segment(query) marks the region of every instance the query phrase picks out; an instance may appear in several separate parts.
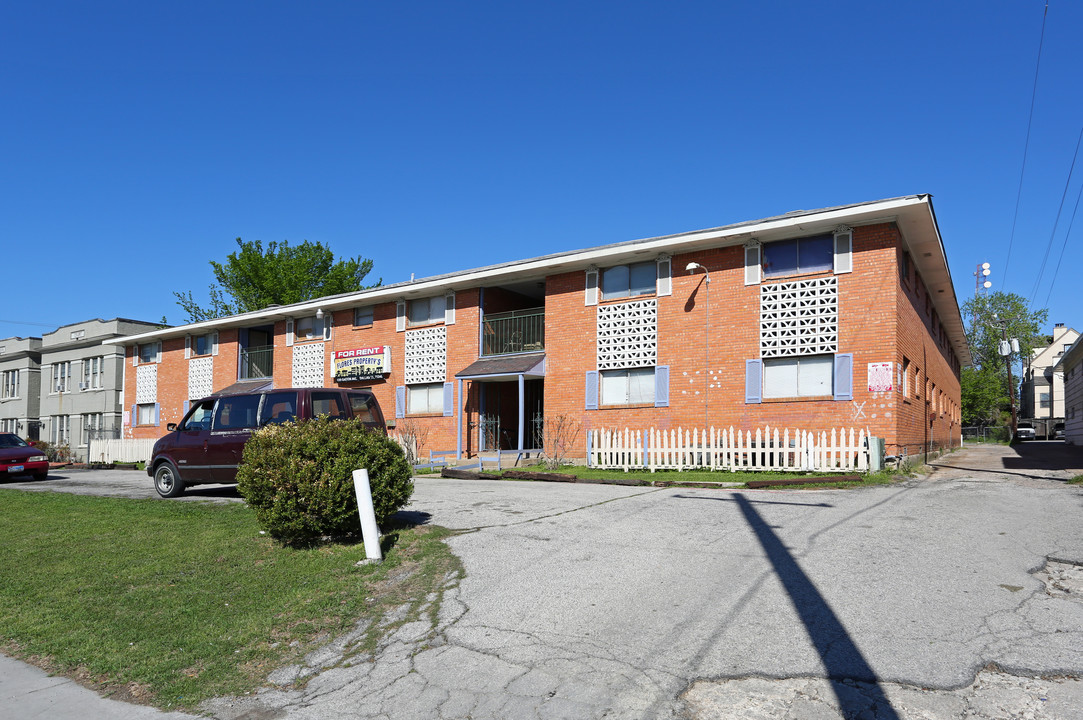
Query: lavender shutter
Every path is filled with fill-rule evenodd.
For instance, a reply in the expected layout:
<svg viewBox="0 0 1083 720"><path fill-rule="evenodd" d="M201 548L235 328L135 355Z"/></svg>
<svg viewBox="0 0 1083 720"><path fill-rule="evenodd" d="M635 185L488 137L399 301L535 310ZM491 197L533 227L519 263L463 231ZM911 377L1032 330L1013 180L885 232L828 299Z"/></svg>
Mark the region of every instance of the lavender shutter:
<svg viewBox="0 0 1083 720"><path fill-rule="evenodd" d="M763 372L761 359L751 359L746 361L746 379L745 400L746 404L756 404L762 402L762 382Z"/></svg>

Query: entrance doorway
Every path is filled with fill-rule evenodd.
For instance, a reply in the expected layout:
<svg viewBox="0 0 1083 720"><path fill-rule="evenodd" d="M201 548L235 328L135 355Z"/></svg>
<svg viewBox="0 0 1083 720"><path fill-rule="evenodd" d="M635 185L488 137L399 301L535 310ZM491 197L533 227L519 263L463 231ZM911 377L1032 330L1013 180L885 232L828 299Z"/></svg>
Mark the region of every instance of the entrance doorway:
<svg viewBox="0 0 1083 720"><path fill-rule="evenodd" d="M510 381L480 382L480 402L478 447L483 451L519 450L519 400L518 383L513 377ZM523 416L525 425L523 429L523 450L541 450L543 443L542 433L543 421L543 401L544 379L524 380L523 396Z"/></svg>

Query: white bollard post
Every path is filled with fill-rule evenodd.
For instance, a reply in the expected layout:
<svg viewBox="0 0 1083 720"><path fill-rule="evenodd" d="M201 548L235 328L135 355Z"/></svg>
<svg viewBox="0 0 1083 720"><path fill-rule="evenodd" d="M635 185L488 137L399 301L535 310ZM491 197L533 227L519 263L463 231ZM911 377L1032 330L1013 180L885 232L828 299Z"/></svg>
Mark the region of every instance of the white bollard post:
<svg viewBox="0 0 1083 720"><path fill-rule="evenodd" d="M367 469L359 469L352 472L363 536L363 540L368 560L378 562L382 561L379 530L376 521L368 473Z"/></svg>

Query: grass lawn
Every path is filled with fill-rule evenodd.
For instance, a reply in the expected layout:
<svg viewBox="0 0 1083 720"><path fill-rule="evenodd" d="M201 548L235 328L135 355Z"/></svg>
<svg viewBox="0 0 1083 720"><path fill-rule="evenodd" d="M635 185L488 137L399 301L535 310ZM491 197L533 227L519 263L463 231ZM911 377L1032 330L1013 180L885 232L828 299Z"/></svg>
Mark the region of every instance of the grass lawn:
<svg viewBox="0 0 1083 720"><path fill-rule="evenodd" d="M245 692L259 686L272 669L296 660L330 637L350 629L362 618L382 616L388 609L411 602L414 616L429 593L440 592L449 576L457 578L461 568L442 540L449 532L433 527L401 528L384 536L384 563L356 568L355 563L366 556L362 544L331 544L307 550L288 550L260 533L252 511L243 504L220 505L118 499L0 490L4 516L0 536L5 561L0 577L0 650L116 696L166 707L192 707L207 697Z"/></svg>

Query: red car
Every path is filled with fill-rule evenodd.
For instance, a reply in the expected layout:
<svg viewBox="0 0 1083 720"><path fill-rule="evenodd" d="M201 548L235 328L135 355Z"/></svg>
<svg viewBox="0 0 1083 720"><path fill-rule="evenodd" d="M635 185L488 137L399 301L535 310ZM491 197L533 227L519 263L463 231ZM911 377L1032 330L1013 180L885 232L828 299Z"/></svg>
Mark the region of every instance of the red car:
<svg viewBox="0 0 1083 720"><path fill-rule="evenodd" d="M43 452L13 433L0 433L0 477L21 474L31 474L37 480L43 480L47 478L49 467L48 459Z"/></svg>

